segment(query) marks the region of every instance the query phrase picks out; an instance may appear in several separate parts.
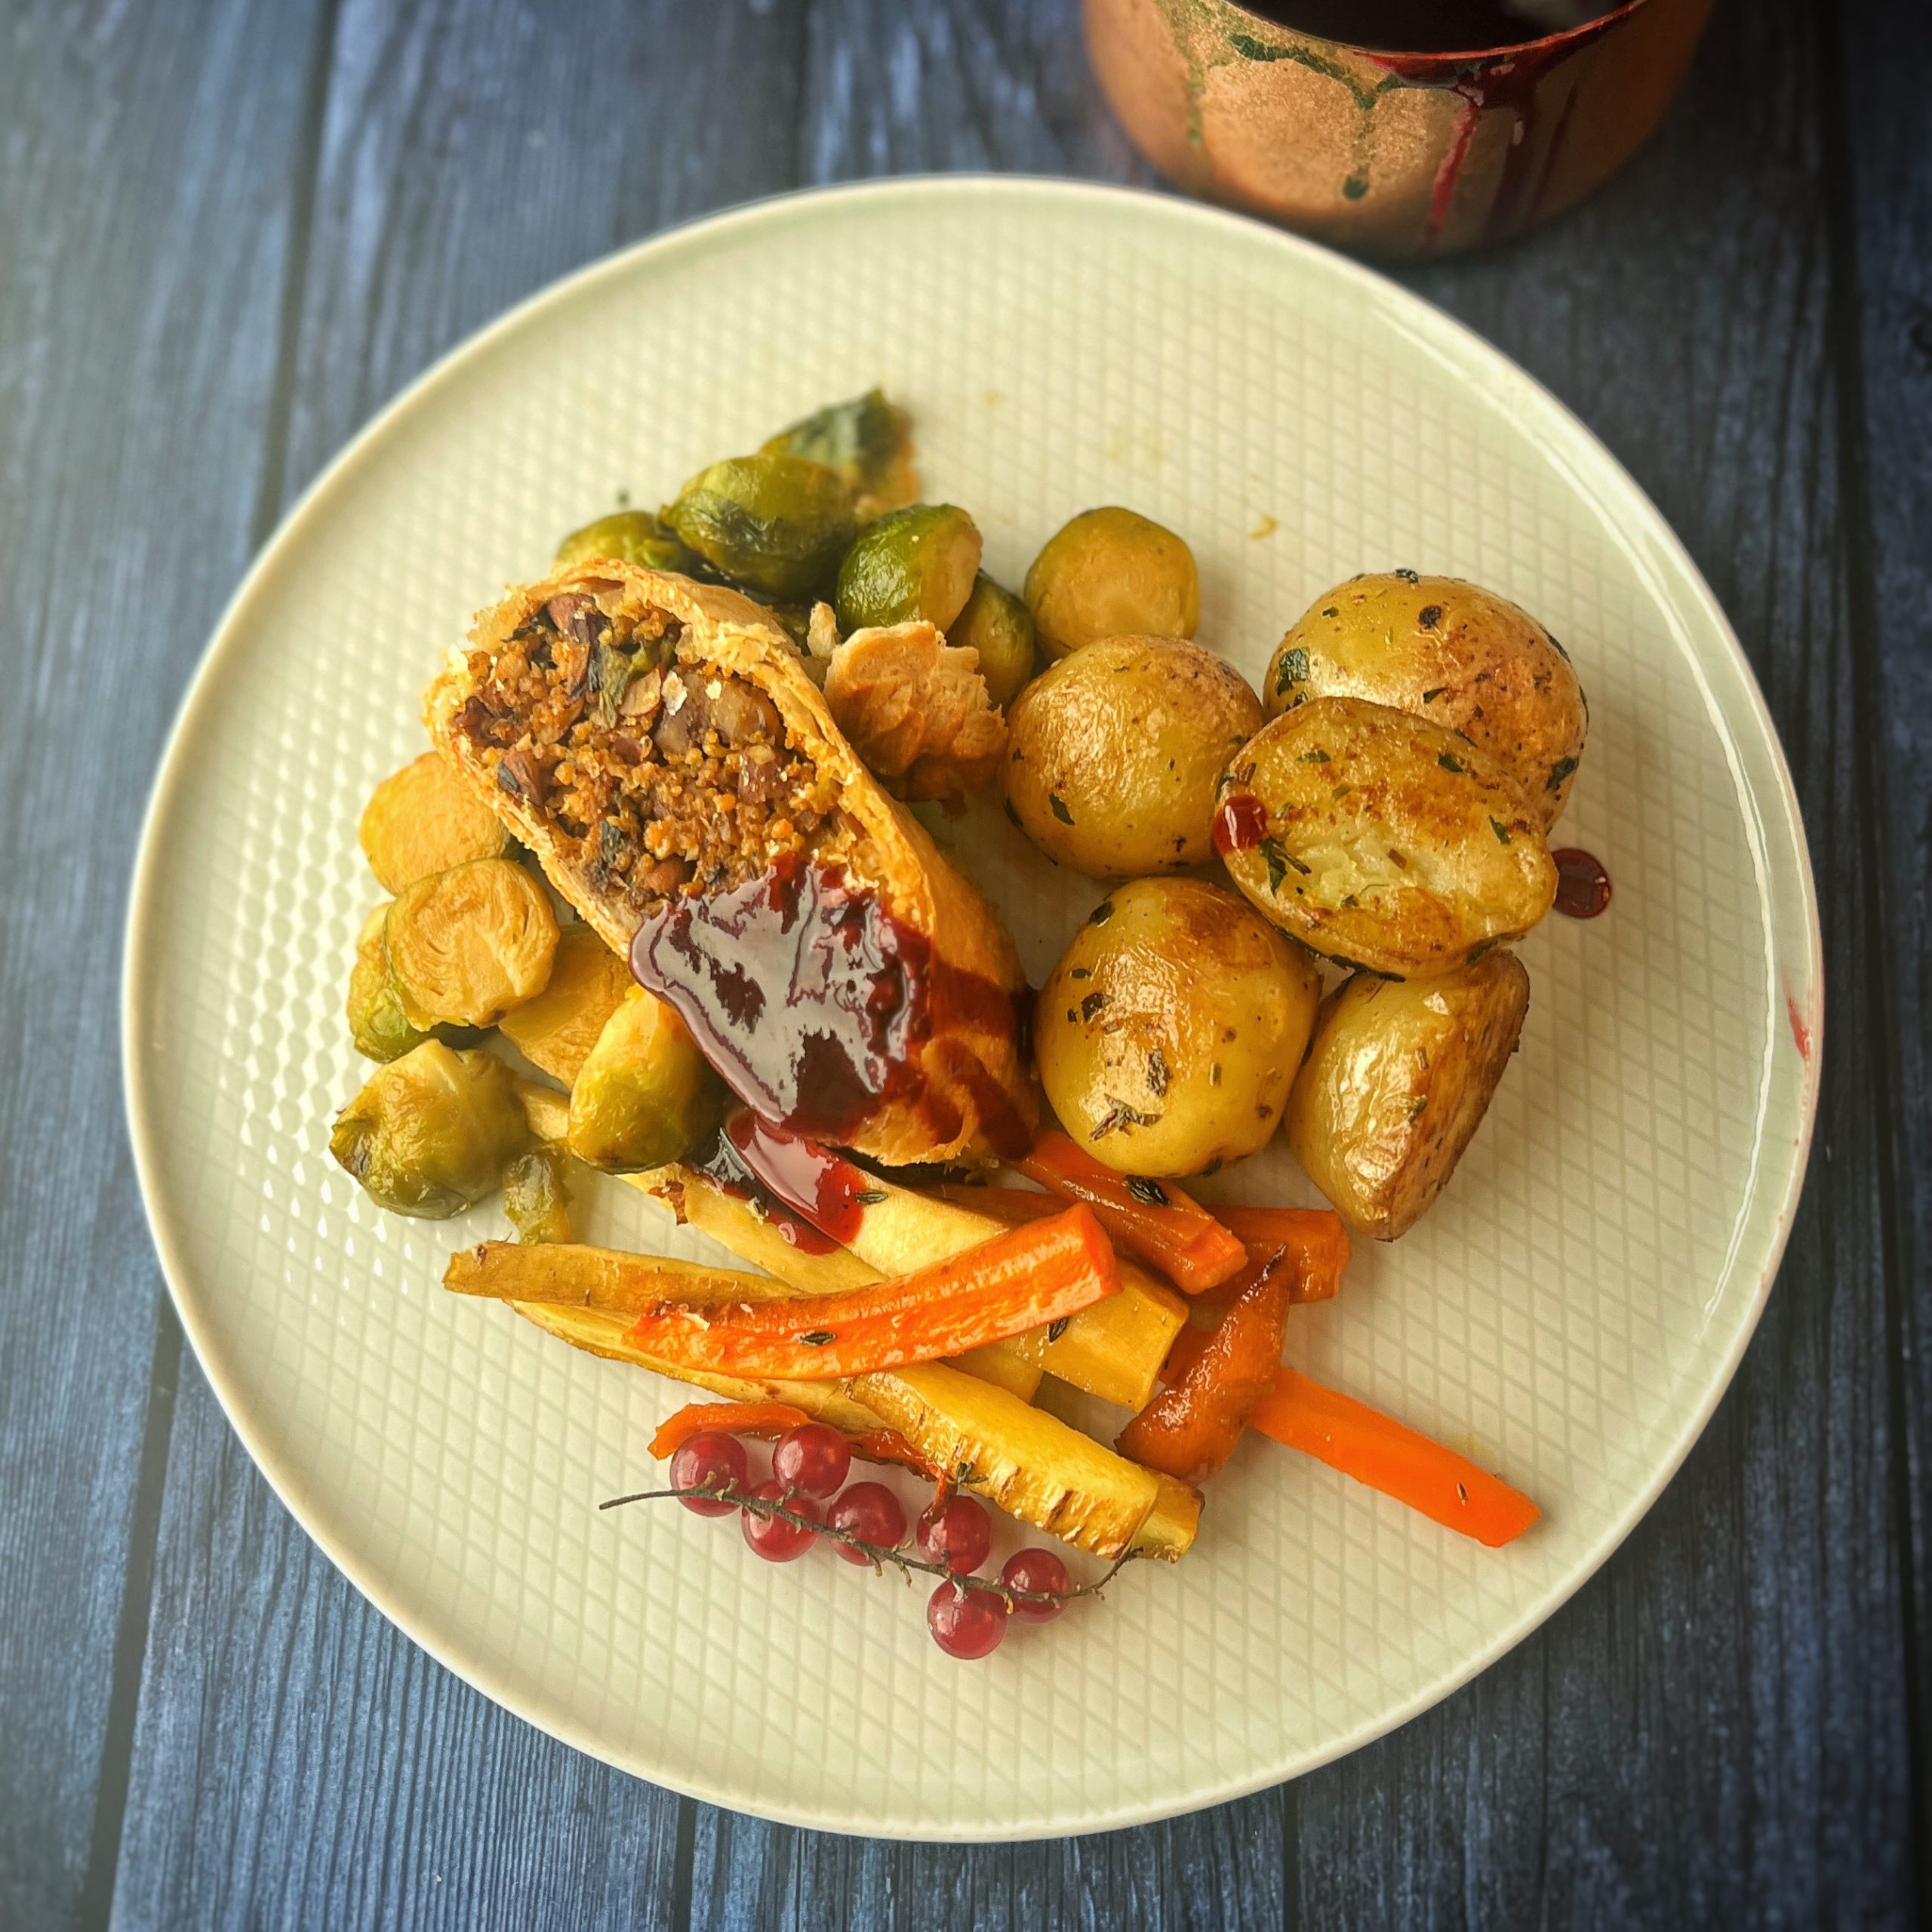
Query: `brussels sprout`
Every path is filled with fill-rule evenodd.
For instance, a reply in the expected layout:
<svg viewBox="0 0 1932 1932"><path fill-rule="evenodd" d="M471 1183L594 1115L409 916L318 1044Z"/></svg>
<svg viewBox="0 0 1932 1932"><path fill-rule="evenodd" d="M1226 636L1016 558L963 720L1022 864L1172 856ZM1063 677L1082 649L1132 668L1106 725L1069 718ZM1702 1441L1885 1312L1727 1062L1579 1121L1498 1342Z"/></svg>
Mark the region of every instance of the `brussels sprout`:
<svg viewBox="0 0 1932 1932"><path fill-rule="evenodd" d="M571 1098L568 1144L571 1152L593 1167L610 1172L633 1172L683 1158L714 1131L721 1110L721 1086L674 1010L635 986L611 1017L575 1078Z"/></svg>
<svg viewBox="0 0 1932 1932"><path fill-rule="evenodd" d="M349 986L346 1013L355 1050L370 1059L386 1063L399 1058L430 1036L411 1024L390 978L383 935L388 908L386 904L373 911L358 935Z"/></svg>
<svg viewBox="0 0 1932 1932"><path fill-rule="evenodd" d="M1119 635L1146 635L1192 638L1198 621L1198 582L1195 561L1186 543L1173 532L1130 509L1107 506L1074 517L1044 545L1027 573L1023 594L1036 621L1040 645L1050 657L1060 657L1085 645Z"/></svg>
<svg viewBox="0 0 1932 1932"><path fill-rule="evenodd" d="M550 975L559 936L556 921L546 892L521 866L506 859L488 859L457 866L419 881L398 897L387 912L383 934L391 978L411 1023L424 1029L438 1021L484 1027L543 990Z"/></svg>
<svg viewBox="0 0 1932 1932"><path fill-rule="evenodd" d="M427 1040L377 1072L337 1117L330 1135L331 1154L379 1205L398 1214L433 1219L448 1218L484 1198L498 1186L506 1164L530 1146L533 1137L509 1069L485 1051L456 1051L438 1041Z"/></svg>
<svg viewBox="0 0 1932 1932"><path fill-rule="evenodd" d="M948 631L971 595L982 551L981 536L968 513L951 505L917 505L883 515L861 533L846 553L838 575L835 602L839 624L844 632L922 620Z"/></svg>
<svg viewBox="0 0 1932 1932"><path fill-rule="evenodd" d="M764 453L716 463L691 479L663 515L680 540L728 577L770 598L789 601L806 598L827 583L857 529L853 494L846 480L826 466L791 454Z"/></svg>
<svg viewBox="0 0 1932 1932"><path fill-rule="evenodd" d="M568 1243L574 1238L569 1209L572 1196L565 1176L569 1157L563 1147L545 1143L515 1158L506 1169L503 1180L503 1207L521 1241L526 1244Z"/></svg>
<svg viewBox="0 0 1932 1932"><path fill-rule="evenodd" d="M1008 706L1032 677L1038 654L1035 620L1025 603L982 572L977 576L973 591L957 618L946 629L949 645L972 648L979 654L980 672L996 706Z"/></svg>
<svg viewBox="0 0 1932 1932"><path fill-rule="evenodd" d="M908 417L887 400L881 389L875 388L862 396L826 407L789 426L763 445L762 453L790 454L820 463L837 471L857 494L857 510L863 521L915 500L919 483L913 464Z"/></svg>
<svg viewBox="0 0 1932 1932"><path fill-rule="evenodd" d="M507 848L509 835L494 814L439 753L432 749L379 784L364 811L358 827L359 843L383 889L398 894L419 879L470 860L497 857Z"/></svg>
<svg viewBox="0 0 1932 1932"><path fill-rule="evenodd" d="M543 1071L568 1084L574 1081L608 1020L633 983L628 963L604 943L594 928L580 920L561 928L548 983L534 998L503 1015L500 1029L524 1056Z"/></svg>
<svg viewBox="0 0 1932 1932"><path fill-rule="evenodd" d="M619 511L594 520L566 536L558 547L554 561L559 567L578 564L590 558L609 558L650 569L688 574L699 565L699 560L655 515L645 509Z"/></svg>

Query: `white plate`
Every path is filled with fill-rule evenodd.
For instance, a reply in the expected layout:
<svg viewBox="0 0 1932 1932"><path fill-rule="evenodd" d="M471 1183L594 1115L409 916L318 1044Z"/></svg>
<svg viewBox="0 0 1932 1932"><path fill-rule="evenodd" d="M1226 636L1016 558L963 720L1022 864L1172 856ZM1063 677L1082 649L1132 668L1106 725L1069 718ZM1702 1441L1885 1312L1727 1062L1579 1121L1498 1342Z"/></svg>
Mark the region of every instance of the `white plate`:
<svg viewBox="0 0 1932 1932"><path fill-rule="evenodd" d="M708 1800L814 1827L915 1836L998 1838L1118 1826L1240 1795L1329 1760L1426 1708L1521 1639L1593 1572L1657 1494L1709 1416L1758 1318L1789 1223L1813 1118L1821 995L1814 899L1796 806L1768 717L1726 621L1669 528L1607 452L1531 380L1457 325L1363 268L1260 226L1177 201L1063 183L952 178L872 186L764 204L654 240L558 285L452 354L367 429L291 515L224 617L172 740L142 844L128 952L125 1022L132 1131L149 1217L183 1322L234 1426L281 1497L357 1586L437 1658L531 1722L617 1765ZM501 1227L494 1208L448 1224L382 1216L328 1158L328 1121L364 1077L340 1013L354 933L379 894L355 848L356 815L375 780L421 747L417 696L442 650L507 580L539 571L558 534L631 494L652 504L700 463L877 380L914 411L928 494L970 506L1004 582L1070 512L1119 500L1184 532L1203 568L1202 635L1251 675L1312 595L1354 571L1408 565L1476 578L1536 611L1573 651L1594 706L1589 748L1561 833L1607 860L1617 897L1593 924L1551 918L1522 947L1534 992L1522 1049L1446 1197L1398 1247L1361 1253L1335 1303L1295 1315L1291 1359L1478 1456L1537 1497L1546 1519L1511 1549L1491 1553L1269 1442L1251 1439L1214 1487L1198 1548L965 1666L929 1642L918 1595L819 1555L782 1569L754 1560L734 1530L660 1505L598 1515L594 1503L651 1474L644 1444L677 1387L570 1351L501 1309L447 1297L437 1284L446 1254ZM1036 979L1097 896L1088 882L1032 864L996 820L980 869L1014 922ZM697 1252L646 1204L614 1187L596 1224L610 1238ZM1284 1154L1224 1178L1226 1198L1311 1198Z"/></svg>

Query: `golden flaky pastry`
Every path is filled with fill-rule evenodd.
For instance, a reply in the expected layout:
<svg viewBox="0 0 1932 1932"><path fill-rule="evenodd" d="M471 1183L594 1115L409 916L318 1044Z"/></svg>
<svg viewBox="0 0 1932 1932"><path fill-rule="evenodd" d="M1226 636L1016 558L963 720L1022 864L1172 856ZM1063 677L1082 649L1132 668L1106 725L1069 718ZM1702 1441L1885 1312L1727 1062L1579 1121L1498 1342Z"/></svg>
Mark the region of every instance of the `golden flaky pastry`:
<svg viewBox="0 0 1932 1932"><path fill-rule="evenodd" d="M600 559L557 571L486 611L426 696L426 716L435 743L533 854L558 891L683 1014L719 1069L762 1112L890 1163L977 1158L1012 1149L1032 1129L1038 1105L1022 1044L1025 980L1011 940L983 899L862 764L769 614L734 591ZM785 928L783 948L757 954L752 943L774 918ZM860 1041L840 1034L857 1010L872 1030Z"/></svg>
<svg viewBox="0 0 1932 1932"><path fill-rule="evenodd" d="M989 779L998 768L1006 741L1005 719L993 705L974 650L949 647L933 623L912 621L857 630L832 653L823 688L826 700L841 729L866 763L897 797L957 801Z"/></svg>

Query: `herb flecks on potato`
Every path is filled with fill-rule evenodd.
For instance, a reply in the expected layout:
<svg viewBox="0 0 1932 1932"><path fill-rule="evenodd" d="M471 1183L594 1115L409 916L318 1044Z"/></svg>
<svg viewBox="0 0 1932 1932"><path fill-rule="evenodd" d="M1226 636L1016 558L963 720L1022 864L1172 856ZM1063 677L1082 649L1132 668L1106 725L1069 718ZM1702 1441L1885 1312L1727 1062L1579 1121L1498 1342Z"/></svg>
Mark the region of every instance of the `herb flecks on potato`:
<svg viewBox="0 0 1932 1932"><path fill-rule="evenodd" d="M1321 955L1399 978L1445 971L1529 931L1549 912L1557 876L1541 828L1512 777L1466 737L1401 711L1352 698L1316 698L1275 718L1235 755L1221 780L1216 841L1234 884L1269 918Z"/></svg>
<svg viewBox="0 0 1932 1932"><path fill-rule="evenodd" d="M1321 696L1355 697L1410 712L1466 736L1514 777L1545 831L1563 811L1583 751L1588 707L1571 660L1545 628L1515 604L1461 579L1399 572L1357 577L1322 594L1288 631L1274 653L1263 688L1270 717Z"/></svg>
<svg viewBox="0 0 1932 1932"><path fill-rule="evenodd" d="M1480 1124L1519 1036L1530 998L1527 973L1513 955L1500 951L1446 974L1396 983L1364 974L1352 977L1324 1003L1309 1052L1292 1089L1286 1121L1290 1144L1305 1171L1352 1228L1386 1241L1403 1235L1435 1200Z"/></svg>
<svg viewBox="0 0 1932 1932"><path fill-rule="evenodd" d="M1181 870L1210 860L1216 781L1228 761L1260 726L1262 709L1256 695L1232 666L1211 651L1183 639L1136 635L1104 639L1051 665L1013 703L1004 780L1010 813L1035 844L1055 861L1102 878Z"/></svg>
<svg viewBox="0 0 1932 1932"><path fill-rule="evenodd" d="M1118 1171L1152 1177L1183 1176L1209 1170L1257 1151L1274 1132L1315 1017L1320 982L1308 955L1228 892L1201 881L1142 879L1119 887L1076 934L1041 992L1035 1009L1035 1044L1043 1085L1060 1120L1082 1148Z"/></svg>

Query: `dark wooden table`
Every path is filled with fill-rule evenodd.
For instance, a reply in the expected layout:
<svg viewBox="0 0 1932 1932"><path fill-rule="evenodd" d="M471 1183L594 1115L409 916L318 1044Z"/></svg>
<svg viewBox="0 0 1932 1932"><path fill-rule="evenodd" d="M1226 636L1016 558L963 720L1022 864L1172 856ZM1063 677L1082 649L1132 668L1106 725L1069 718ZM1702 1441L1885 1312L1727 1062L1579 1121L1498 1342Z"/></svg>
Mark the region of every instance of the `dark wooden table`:
<svg viewBox="0 0 1932 1932"><path fill-rule="evenodd" d="M995 168L1149 180L1096 97L1071 0L572 1L14 0L0 12L0 575L10 618L0 728L0 1927L703 1926L1906 1926L1932 1910L1932 1282L1928 1282L1932 988L1932 14L1915 0L1723 0L1687 92L1637 165L1583 209L1506 252L1403 276L1513 354L1595 427L1679 530L1735 621L1785 738L1818 866L1832 1010L1817 1152L1781 1281L1735 1386L1681 1474L1625 1549L1570 1606L1474 1684L1389 1738L1296 1784L1161 1827L1044 1844L956 1850L816 1837L684 1801L578 1756L491 1706L399 1637L319 1555L254 1472L182 1345L137 1201L122 1123L115 1006L126 888L137 824L169 720L221 603L293 496L378 405L463 335L555 275L669 223L793 186L890 171Z"/></svg>

